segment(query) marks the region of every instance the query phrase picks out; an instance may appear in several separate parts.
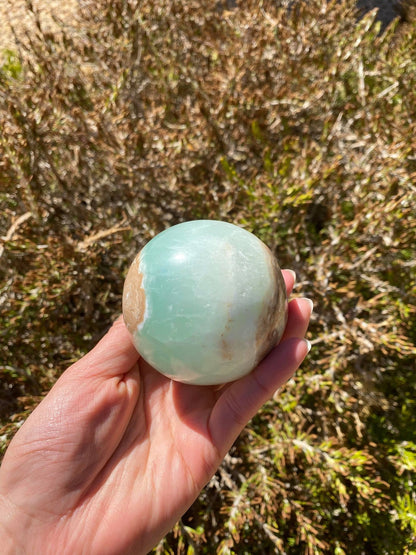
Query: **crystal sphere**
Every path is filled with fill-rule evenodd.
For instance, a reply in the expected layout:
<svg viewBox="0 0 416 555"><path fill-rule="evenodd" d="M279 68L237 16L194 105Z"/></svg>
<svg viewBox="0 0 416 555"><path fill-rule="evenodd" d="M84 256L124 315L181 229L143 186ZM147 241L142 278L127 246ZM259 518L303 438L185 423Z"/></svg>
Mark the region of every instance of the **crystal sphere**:
<svg viewBox="0 0 416 555"><path fill-rule="evenodd" d="M142 357L162 374L174 380L191 384L209 385L229 382L248 374L281 339L287 320L287 300L285 284L277 261L267 246L253 234L233 224L212 220L197 220L176 225L165 230L148 242L135 258L126 277L123 293L123 316L136 348Z"/></svg>

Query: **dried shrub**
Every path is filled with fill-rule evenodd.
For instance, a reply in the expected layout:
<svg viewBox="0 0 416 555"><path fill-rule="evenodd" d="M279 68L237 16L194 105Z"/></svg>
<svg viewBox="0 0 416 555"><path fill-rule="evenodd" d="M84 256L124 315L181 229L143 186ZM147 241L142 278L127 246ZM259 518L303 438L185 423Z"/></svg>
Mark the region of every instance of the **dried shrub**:
<svg viewBox="0 0 416 555"><path fill-rule="evenodd" d="M275 250L282 265L296 269L299 284L296 293L313 297L316 307L310 332L313 349L298 375L253 419L198 500L154 553L344 553L411 554L415 548L416 501L412 485L416 478L415 360L416 356L415 186L416 166L416 30L411 18L402 28L392 27L382 34L373 13L359 20L353 3L308 1L291 10L275 2L219 3L116 0L84 1L73 22L56 22L58 30L45 29L32 8L32 26L14 49L5 52L0 71L0 182L2 245L0 262L2 327L0 412L2 447L67 365L91 348L119 311L123 277L134 254L146 240L169 225L195 218L227 219L254 231Z"/></svg>

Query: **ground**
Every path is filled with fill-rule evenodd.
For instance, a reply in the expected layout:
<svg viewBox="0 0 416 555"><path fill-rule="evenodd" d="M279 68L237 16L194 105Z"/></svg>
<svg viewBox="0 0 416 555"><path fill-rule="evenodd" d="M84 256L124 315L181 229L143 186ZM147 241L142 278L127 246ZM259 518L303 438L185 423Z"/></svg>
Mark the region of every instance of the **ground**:
<svg viewBox="0 0 416 555"><path fill-rule="evenodd" d="M18 37L31 22L31 18L29 14L27 6L28 0L0 0L0 49L9 48L14 45L14 40L12 26ZM70 20L76 12L79 2L78 0L66 0L63 2L60 0L32 0L34 10L39 11L40 17L43 24L49 26L55 25L53 19L54 15L62 19L66 19Z"/></svg>

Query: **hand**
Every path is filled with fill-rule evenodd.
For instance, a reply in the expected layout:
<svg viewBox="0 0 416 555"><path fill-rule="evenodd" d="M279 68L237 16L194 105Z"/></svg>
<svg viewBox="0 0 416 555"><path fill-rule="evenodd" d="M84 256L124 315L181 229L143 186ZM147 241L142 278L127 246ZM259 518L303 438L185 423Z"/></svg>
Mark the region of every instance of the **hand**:
<svg viewBox="0 0 416 555"><path fill-rule="evenodd" d="M164 377L139 358L123 322L119 318L95 348L66 371L16 434L7 451L0 469L0 528L3 532L3 552L41 554L144 554L153 548L188 508L214 473L232 444L249 420L280 386L290 378L307 354L308 344L303 338L306 332L312 307L306 299L294 299L289 304L289 318L282 341L251 374L221 388L180 384ZM283 271L289 295L294 283L293 272Z"/></svg>

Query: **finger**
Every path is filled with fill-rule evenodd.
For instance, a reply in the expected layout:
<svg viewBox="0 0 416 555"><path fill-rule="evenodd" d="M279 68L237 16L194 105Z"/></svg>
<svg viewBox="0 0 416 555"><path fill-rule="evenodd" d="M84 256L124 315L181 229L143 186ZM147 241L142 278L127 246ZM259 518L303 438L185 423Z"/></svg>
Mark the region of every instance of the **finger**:
<svg viewBox="0 0 416 555"><path fill-rule="evenodd" d="M309 345L306 340L298 338L289 338L278 345L259 365L253 372L241 379L231 384L222 391L212 412L209 423L211 436L220 454L224 454L230 447L250 419L254 416L264 403L270 399L278 388L282 386L294 373L302 362L309 350Z"/></svg>
<svg viewBox="0 0 416 555"><path fill-rule="evenodd" d="M313 307L313 302L307 298L297 298L290 301L288 307L288 321L281 341L294 337L304 337L306 333Z"/></svg>
<svg viewBox="0 0 416 555"><path fill-rule="evenodd" d="M296 281L296 275L294 271L289 269L285 269L281 271L286 285L287 295L289 296L291 293L293 288Z"/></svg>
<svg viewBox="0 0 416 555"><path fill-rule="evenodd" d="M139 355L133 344L131 337L124 323L121 315L113 324L111 328L93 349L81 359L74 364L68 371L74 372L80 370L85 374L92 376L108 377L121 376L130 371L139 358Z"/></svg>

